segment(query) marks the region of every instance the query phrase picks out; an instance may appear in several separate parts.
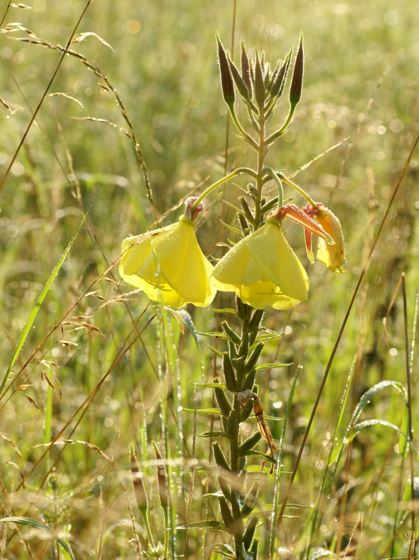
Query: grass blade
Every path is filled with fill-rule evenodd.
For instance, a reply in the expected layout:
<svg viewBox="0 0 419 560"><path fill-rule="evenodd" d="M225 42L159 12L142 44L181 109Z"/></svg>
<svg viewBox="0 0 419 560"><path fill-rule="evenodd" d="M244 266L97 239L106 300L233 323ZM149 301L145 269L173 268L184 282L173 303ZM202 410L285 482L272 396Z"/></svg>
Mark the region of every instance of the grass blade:
<svg viewBox="0 0 419 560"><path fill-rule="evenodd" d="M42 305L54 282L66 259L76 239L86 218L85 214L76 232L70 241L56 264L42 290L31 310L12 356L11 360L1 383L0 388L0 400L3 395L3 391L5 387L11 371L15 364L30 332L34 324Z"/></svg>
<svg viewBox="0 0 419 560"><path fill-rule="evenodd" d="M75 560L75 557L70 546L65 539L59 537L55 537L50 527L34 519L26 517L14 516L10 516L8 517L0 518L0 523L14 523L35 528L38 529L42 529L48 532L57 542L61 547L69 556L71 560Z"/></svg>

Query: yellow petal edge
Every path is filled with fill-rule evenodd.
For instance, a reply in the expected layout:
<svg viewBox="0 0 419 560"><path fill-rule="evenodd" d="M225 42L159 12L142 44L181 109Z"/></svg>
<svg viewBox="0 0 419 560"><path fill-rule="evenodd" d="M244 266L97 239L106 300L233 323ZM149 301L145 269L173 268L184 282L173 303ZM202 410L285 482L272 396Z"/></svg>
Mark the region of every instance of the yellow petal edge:
<svg viewBox="0 0 419 560"><path fill-rule="evenodd" d="M283 235L279 222L275 220L270 220L254 233L241 240L221 259L215 267L213 273L217 288L221 291L231 291L235 293L246 303L257 309L262 309L268 306L278 309L289 309L307 298L308 292L308 278L304 268Z"/></svg>
<svg viewBox="0 0 419 560"><path fill-rule="evenodd" d="M197 240L193 223L189 219L181 218L178 222L169 226L124 239L122 243L119 273L125 282L143 291L153 301L176 308L182 307L189 302L201 308L207 306L212 302L216 292L216 288L210 281L210 277L213 267L203 254Z"/></svg>

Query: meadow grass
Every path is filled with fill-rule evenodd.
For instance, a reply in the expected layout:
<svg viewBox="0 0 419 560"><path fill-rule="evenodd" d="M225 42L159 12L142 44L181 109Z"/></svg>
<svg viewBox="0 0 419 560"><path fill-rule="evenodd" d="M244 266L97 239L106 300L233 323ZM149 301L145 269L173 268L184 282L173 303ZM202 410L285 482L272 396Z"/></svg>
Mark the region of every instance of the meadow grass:
<svg viewBox="0 0 419 560"><path fill-rule="evenodd" d="M221 518L213 494L218 489L210 439L199 435L220 429L219 417L195 411L215 408L211 385L220 363L214 357L221 347L220 324L235 301L227 294L218 295L211 309L187 308L189 316L158 308L122 284L116 271L122 238L175 220L183 200L225 174L226 113L219 87L215 40L217 32L227 46L234 40L236 59L241 39L273 60L297 44L300 31L304 33L306 64L303 97L290 131L269 155L269 164L290 174L316 198L330 204L341 219L347 245L347 272L337 276L316 264L310 268L310 297L290 312L266 310L266 344L257 380L264 414L280 450L280 462L272 474L260 458L252 457L249 477L261 484L257 502L259 559L343 557L361 560L417 557L411 524L417 537L417 446L405 443L418 424L417 387L418 242L417 139L417 11L414 1L318 2L289 1L237 2L234 36L232 32L233 2L100 1L90 3L48 92L47 87L86 3L35 0L19 5L3 0L0 6L0 113L3 133L0 138L0 248L0 356L0 484L1 498L0 550L2 558L148 558L146 542L154 544L156 558L223 558L218 546L232 542L230 536L207 523ZM206 215L197 235L213 260L224 254L219 240L234 236L224 224L235 224L234 208L245 181L239 177L208 200ZM228 167L255 163L230 128ZM290 224L286 231L301 259L305 259L301 232ZM17 154L31 118L33 122ZM3 176L16 153L9 175ZM149 180L153 200L146 194Z"/></svg>

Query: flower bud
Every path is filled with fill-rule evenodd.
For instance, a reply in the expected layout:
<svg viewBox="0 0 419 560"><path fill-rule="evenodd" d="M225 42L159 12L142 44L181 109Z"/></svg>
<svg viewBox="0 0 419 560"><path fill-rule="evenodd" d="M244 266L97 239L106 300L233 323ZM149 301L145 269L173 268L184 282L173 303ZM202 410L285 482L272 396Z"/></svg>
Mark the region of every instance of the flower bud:
<svg viewBox="0 0 419 560"><path fill-rule="evenodd" d="M300 39L299 47L295 61L292 80L290 90L290 103L292 107L296 106L300 100L302 91L303 78L304 62L304 57L302 37Z"/></svg>
<svg viewBox="0 0 419 560"><path fill-rule="evenodd" d="M221 42L217 36L218 51L218 55L220 70L220 74L222 90L223 96L226 103L229 107L232 107L235 101L235 97L234 86L229 63L226 52Z"/></svg>

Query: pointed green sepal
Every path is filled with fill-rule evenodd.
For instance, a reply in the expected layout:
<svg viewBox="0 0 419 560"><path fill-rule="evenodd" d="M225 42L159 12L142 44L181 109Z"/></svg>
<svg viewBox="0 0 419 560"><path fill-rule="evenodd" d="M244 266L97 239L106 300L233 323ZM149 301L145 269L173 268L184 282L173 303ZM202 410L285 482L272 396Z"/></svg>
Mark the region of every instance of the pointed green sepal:
<svg viewBox="0 0 419 560"><path fill-rule="evenodd" d="M289 67L291 59L291 49L287 54L283 63L274 77L272 81L271 89L271 93L272 97L277 97L278 99L281 95L285 85Z"/></svg>
<svg viewBox="0 0 419 560"><path fill-rule="evenodd" d="M234 63L230 58L229 60L230 68L232 76L239 92L243 99L250 102L251 97L248 87Z"/></svg>
<svg viewBox="0 0 419 560"><path fill-rule="evenodd" d="M265 87L262 66L258 56L258 54L256 58L255 69L254 85L255 91L255 97L258 105L261 110L263 109L265 98Z"/></svg>
<svg viewBox="0 0 419 560"><path fill-rule="evenodd" d="M241 68L242 76L243 80L246 85L249 92L250 98L252 97L252 85L250 69L250 65L246 50L244 43L242 43L241 48Z"/></svg>

